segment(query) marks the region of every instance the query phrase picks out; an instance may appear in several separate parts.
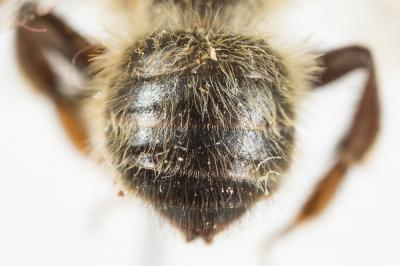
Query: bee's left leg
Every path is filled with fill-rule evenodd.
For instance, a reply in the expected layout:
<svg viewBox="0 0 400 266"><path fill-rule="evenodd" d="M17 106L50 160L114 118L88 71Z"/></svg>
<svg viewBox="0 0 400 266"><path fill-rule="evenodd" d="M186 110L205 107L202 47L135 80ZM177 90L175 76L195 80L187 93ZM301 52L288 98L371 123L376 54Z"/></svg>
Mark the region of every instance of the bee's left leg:
<svg viewBox="0 0 400 266"><path fill-rule="evenodd" d="M321 57L325 70L319 82L315 84L315 89L319 87L340 78L344 75L356 69L365 69L369 73L357 108L351 126L339 144L336 157L333 165L317 185L311 195L302 208L300 212L294 220L283 232L284 234L306 221L321 214L328 206L334 197L337 190L344 179L346 173L351 166L360 162L365 156L371 148L377 136L379 129L379 121L380 111L375 70L374 63L371 54L368 49L358 46L350 46L327 53Z"/></svg>
<svg viewBox="0 0 400 266"><path fill-rule="evenodd" d="M63 81L69 74L64 70L53 67L51 55L61 58L74 69L78 72L83 80L88 79L87 67L89 66L91 55L96 54L96 47L91 44L67 25L58 17L51 13L42 16L38 16L31 20L26 22L16 30L16 45L17 55L21 68L24 73L40 92L49 97L54 103L59 114L62 124L73 144L82 151L86 148L87 140L86 128L81 115L79 112L82 99L83 89L79 88L74 90L69 90L63 85ZM20 12L29 12L35 9L34 5L30 3L23 6Z"/></svg>

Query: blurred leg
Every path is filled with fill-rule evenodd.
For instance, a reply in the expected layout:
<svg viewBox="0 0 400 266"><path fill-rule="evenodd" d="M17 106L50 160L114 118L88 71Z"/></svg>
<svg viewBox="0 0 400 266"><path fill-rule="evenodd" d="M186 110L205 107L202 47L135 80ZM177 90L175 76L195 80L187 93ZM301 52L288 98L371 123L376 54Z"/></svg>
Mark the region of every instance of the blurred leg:
<svg viewBox="0 0 400 266"><path fill-rule="evenodd" d="M83 151L87 142L87 134L85 126L79 114L79 106L82 96L82 92L68 93L61 88L61 77L66 73L57 73L51 66L46 53L50 51L59 54L74 66L81 73L83 77L87 77L86 70L90 62L91 55L95 54L99 50L74 31L60 19L51 13L40 17L37 17L18 28L16 36L17 54L22 70L40 92L51 98L55 104L63 125L68 135L76 147ZM25 7L23 10L30 9Z"/></svg>
<svg viewBox="0 0 400 266"><path fill-rule="evenodd" d="M315 89L337 79L350 72L356 69L363 68L368 71L368 77L363 90L361 98L349 129L339 144L334 164L321 179L295 219L283 232L284 234L306 221L319 215L328 207L343 180L348 169L353 165L361 161L373 145L379 130L379 116L380 112L375 70L373 60L370 53L367 49L356 46L351 46L329 52L320 58L326 69L319 82L315 83Z"/></svg>

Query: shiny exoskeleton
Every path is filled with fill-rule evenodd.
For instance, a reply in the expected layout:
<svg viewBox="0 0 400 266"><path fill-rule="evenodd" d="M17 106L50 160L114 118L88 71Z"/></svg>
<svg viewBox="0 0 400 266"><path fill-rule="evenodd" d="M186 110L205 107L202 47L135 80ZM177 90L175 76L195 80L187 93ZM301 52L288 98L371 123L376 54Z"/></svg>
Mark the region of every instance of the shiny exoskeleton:
<svg viewBox="0 0 400 266"><path fill-rule="evenodd" d="M170 32L162 31L145 38L130 47L110 90L107 100L107 112L108 122L106 136L108 150L115 155L113 162L120 173L124 184L151 203L161 213L181 229L189 239L200 237L210 241L214 235L240 216L258 200L273 191L279 182L279 175L288 167L294 136L292 122L294 115L292 100L294 92L287 80L285 66L263 39L226 33L198 32Z"/></svg>

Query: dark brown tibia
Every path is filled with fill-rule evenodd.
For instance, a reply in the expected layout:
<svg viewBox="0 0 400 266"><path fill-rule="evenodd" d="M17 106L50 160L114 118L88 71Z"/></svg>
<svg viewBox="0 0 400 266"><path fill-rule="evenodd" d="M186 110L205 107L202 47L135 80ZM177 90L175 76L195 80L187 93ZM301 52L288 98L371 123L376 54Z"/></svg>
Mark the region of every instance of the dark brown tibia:
<svg viewBox="0 0 400 266"><path fill-rule="evenodd" d="M272 174L267 183L260 182L259 178L268 176L271 172L280 173L287 169L294 137L294 128L283 121L293 117L293 107L277 83L290 89L285 80L283 66L279 64L279 60L262 41L240 36L203 36L181 32L151 36L144 42L139 42L129 52L129 59L123 67L123 80L116 80L108 102L108 116L110 120L107 133L108 147L114 156L114 163L126 185L151 204L182 231L189 240L200 237L210 242L214 235L239 217L257 201L276 188L280 178ZM211 45L218 51L217 60L208 57ZM276 64L269 74L263 67L266 63ZM234 53L242 48L249 53L247 58ZM181 55L180 49L191 52ZM230 46L217 46L229 42Z"/></svg>
<svg viewBox="0 0 400 266"><path fill-rule="evenodd" d="M338 79L354 70L362 68L368 71L368 77L350 127L339 144L334 164L325 174L319 183L315 186L314 190L296 217L277 237L277 239L281 237L303 223L321 214L329 205L333 200L336 193L345 179L347 171L355 164L359 163L368 153L372 147L378 135L380 126L380 104L378 94L378 86L373 58L369 50L363 47L357 46L349 46L329 52L323 55L320 60L323 65L326 69L321 77L320 81L313 85L317 88Z"/></svg>
<svg viewBox="0 0 400 266"><path fill-rule="evenodd" d="M68 62L74 63L73 67L80 71L83 77L87 78L85 71L89 65L89 60L95 52L95 47L92 45L55 15L51 14L35 17L36 6L32 3L26 3L21 8L19 18L23 26L18 28L16 34L16 51L21 68L24 73L34 84L38 90L50 98L54 103L65 130L73 143L82 151L86 151L88 135L86 131L85 123L81 117L80 110L82 95L82 90L78 90L73 93L66 93L60 81L65 79L65 73L53 69L48 57L46 56L49 51L59 55Z"/></svg>
<svg viewBox="0 0 400 266"><path fill-rule="evenodd" d="M325 209L332 200L336 192L344 179L346 173L351 166L361 161L372 147L378 135L380 124L380 107L374 62L371 54L369 50L363 47L357 46L349 46L329 52L322 56L321 60L326 68L325 72L320 83L315 85L318 87L333 81L352 71L361 68L368 70L368 76L364 86L361 98L355 112L352 123L346 134L339 144L337 152L337 162L328 172L318 185L310 198L304 206L295 223L296 225L319 214Z"/></svg>

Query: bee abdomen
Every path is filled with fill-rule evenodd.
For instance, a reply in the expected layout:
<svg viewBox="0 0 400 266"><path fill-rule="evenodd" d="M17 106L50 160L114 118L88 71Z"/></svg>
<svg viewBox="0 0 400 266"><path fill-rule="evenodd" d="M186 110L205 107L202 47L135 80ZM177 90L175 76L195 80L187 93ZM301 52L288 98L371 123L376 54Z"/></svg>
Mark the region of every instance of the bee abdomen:
<svg viewBox="0 0 400 266"><path fill-rule="evenodd" d="M274 124L267 118L273 116L274 102L266 106L267 90L255 87L250 89L244 78L238 78L235 87L229 84L225 84L223 79L219 77L202 75L197 74L163 79L156 78L138 81L127 87L129 91L125 104L121 107L120 102L111 108L117 114L120 109L126 112L120 117L119 130L110 131L110 148L117 156L117 165L149 169L172 175L176 173L205 178L217 176L221 178L244 179L251 181L265 175L270 171L278 172L286 167L287 159L286 154L291 145L284 145L286 141L290 142L293 138L293 127L281 129L279 123ZM245 90L253 90L250 95Z"/></svg>
<svg viewBox="0 0 400 266"><path fill-rule="evenodd" d="M188 239L198 236L208 239L244 213L251 205L274 190L279 184L281 174L288 168L294 137L292 91L285 77L285 68L264 41L242 36L228 35L204 35L200 33L166 32L153 35L135 45L127 51L129 58L121 66L122 74L117 77L107 100L107 110L108 124L106 134L108 148L113 157L113 163L127 188L148 201L162 214L184 231Z"/></svg>
<svg viewBox="0 0 400 266"><path fill-rule="evenodd" d="M109 104L116 120L108 133L108 149L115 155L114 163L128 186L159 206L168 206L224 208L226 204L242 208L254 201L254 196L274 189L279 182L279 176L288 166L290 151L294 133L293 127L282 127L274 101L268 101L268 94L274 87L267 89L264 83L244 78L237 78L234 84L229 84L219 76L206 75L202 73L168 77L156 77L133 81L121 90L121 94L126 95L122 105L119 96L119 102ZM220 191L233 191L235 196L226 197ZM193 195L199 195L197 200ZM278 122L273 119L275 115ZM263 187L258 185L263 182Z"/></svg>

